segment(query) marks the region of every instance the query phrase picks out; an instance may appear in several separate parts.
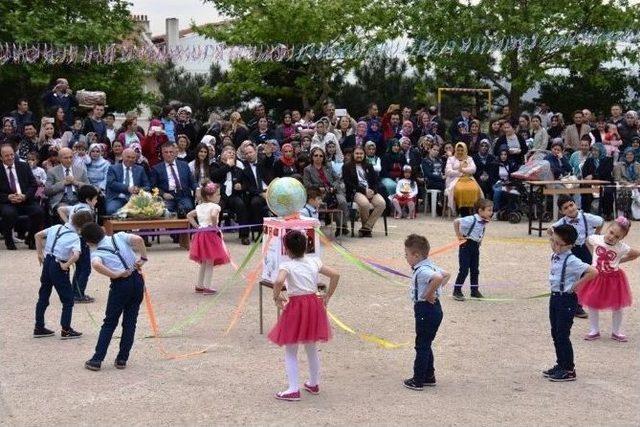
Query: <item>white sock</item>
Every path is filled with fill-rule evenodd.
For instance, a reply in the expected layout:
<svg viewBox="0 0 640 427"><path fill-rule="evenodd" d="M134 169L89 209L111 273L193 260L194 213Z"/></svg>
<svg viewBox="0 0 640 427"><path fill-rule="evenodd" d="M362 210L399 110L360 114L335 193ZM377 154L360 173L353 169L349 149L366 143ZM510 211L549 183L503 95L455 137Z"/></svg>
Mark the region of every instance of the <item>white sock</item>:
<svg viewBox="0 0 640 427"><path fill-rule="evenodd" d="M612 311L612 333L616 334L617 335L622 335L621 331L620 331L622 320L622 309L618 309L620 310L616 310Z"/></svg>
<svg viewBox="0 0 640 427"><path fill-rule="evenodd" d="M197 285L199 286L197 287L203 287L205 271L205 267L206 267L204 263L201 263L199 268Z"/></svg>
<svg viewBox="0 0 640 427"><path fill-rule="evenodd" d="M320 373L320 362L317 345L314 343L309 344L305 344L305 348L307 355L309 367L309 385L314 386L319 385Z"/></svg>
<svg viewBox="0 0 640 427"><path fill-rule="evenodd" d="M588 316L589 320L590 328L589 334L591 335L595 334L599 332L599 310L593 309L590 308L589 311Z"/></svg>
<svg viewBox="0 0 640 427"><path fill-rule="evenodd" d="M283 393L290 393L294 392L299 391L298 366L297 354L298 348L298 344L294 344L290 345L285 345L285 368L289 384L289 388Z"/></svg>
<svg viewBox="0 0 640 427"><path fill-rule="evenodd" d="M204 269L203 286L206 288L210 288L212 283L212 281L213 265L209 263L203 263Z"/></svg>

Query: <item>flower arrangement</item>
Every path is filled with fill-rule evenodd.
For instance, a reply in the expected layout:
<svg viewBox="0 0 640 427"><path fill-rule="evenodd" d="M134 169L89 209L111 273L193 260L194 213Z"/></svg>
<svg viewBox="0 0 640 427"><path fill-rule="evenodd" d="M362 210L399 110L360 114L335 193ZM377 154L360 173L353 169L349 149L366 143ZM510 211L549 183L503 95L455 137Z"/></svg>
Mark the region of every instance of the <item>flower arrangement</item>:
<svg viewBox="0 0 640 427"><path fill-rule="evenodd" d="M165 212L165 208L163 200L160 196L157 188L154 188L150 193L141 189L137 195L132 195L126 205L119 209L115 216L121 218L150 219L161 218Z"/></svg>

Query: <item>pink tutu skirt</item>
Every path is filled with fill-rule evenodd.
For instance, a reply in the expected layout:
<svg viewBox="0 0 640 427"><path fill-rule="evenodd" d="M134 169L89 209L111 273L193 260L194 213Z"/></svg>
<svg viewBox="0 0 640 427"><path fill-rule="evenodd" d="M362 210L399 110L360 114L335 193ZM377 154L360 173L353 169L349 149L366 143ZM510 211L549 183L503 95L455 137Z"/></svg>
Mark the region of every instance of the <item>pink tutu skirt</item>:
<svg viewBox="0 0 640 427"><path fill-rule="evenodd" d="M291 296L282 313L277 323L268 334L269 340L280 346L299 343L311 343L320 341L325 342L331 338L331 334L328 317L322 299L314 294L306 294L308 295Z"/></svg>
<svg viewBox="0 0 640 427"><path fill-rule="evenodd" d="M194 234L190 244L190 259L198 263L209 263L215 265L219 265L229 263L230 261L228 253L223 241L218 231L209 230L211 231L198 232Z"/></svg>
<svg viewBox="0 0 640 427"><path fill-rule="evenodd" d="M577 293L579 303L587 307L599 310L603 310L607 309L616 310L632 305L632 297L630 287L624 271L618 270L607 272L600 271L598 275L592 280L584 284Z"/></svg>

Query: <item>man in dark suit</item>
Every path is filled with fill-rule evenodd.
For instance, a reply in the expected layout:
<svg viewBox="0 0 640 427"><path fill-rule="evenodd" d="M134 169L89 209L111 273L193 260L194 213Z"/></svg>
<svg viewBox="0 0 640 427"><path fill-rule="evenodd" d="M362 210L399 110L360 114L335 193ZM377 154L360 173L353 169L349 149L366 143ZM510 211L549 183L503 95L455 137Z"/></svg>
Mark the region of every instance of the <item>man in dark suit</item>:
<svg viewBox="0 0 640 427"><path fill-rule="evenodd" d="M247 204L249 208L250 222L253 224L262 224L264 217L269 215L269 210L266 201L266 190L273 177L272 172L265 168L264 164L257 161L257 153L255 145L251 144L244 148L244 153L245 160L243 163L244 167L242 175L243 183L243 188L246 192Z"/></svg>
<svg viewBox="0 0 640 427"><path fill-rule="evenodd" d="M186 162L176 161L176 157L177 151L175 145L171 143L165 143L161 149L163 161L152 168L152 175L151 179L152 187L158 188L162 197L164 198L166 209L172 212L177 212L186 214L194 208L193 195L197 187L197 184Z"/></svg>
<svg viewBox="0 0 640 427"><path fill-rule="evenodd" d="M5 144L0 147L0 155L3 167L0 173L0 215L2 219L1 230L8 250L16 250L12 232L18 216L25 215L29 217L29 232L26 242L30 249L35 249L34 235L42 229L43 211L34 198L37 187L36 181L27 162L15 162L15 154L11 145Z"/></svg>
<svg viewBox="0 0 640 427"><path fill-rule="evenodd" d="M136 152L132 149L128 148L123 151L122 158L122 162L109 167L107 174L106 195L106 214L112 215L126 204L132 195L138 194L141 189L148 191L150 190L150 183L143 167L136 164Z"/></svg>

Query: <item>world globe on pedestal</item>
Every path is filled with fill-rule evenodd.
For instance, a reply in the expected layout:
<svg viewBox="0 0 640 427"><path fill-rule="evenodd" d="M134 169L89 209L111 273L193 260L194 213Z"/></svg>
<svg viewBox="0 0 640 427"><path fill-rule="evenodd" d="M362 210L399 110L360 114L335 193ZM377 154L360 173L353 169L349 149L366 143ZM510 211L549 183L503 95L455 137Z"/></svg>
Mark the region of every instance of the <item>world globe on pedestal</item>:
<svg viewBox="0 0 640 427"><path fill-rule="evenodd" d="M306 191L303 185L296 179L289 177L275 178L267 188L266 195L266 199L268 206L273 213L280 217L285 217L293 215L303 208L306 203L307 199Z"/></svg>

